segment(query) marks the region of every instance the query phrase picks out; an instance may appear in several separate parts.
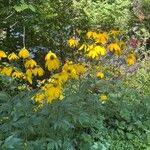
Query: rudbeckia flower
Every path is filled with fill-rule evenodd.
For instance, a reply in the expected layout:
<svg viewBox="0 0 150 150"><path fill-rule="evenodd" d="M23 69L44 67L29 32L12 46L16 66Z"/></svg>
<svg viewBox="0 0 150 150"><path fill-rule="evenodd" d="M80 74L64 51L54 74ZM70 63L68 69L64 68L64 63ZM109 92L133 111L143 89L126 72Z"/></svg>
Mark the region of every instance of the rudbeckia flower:
<svg viewBox="0 0 150 150"><path fill-rule="evenodd" d="M87 70L86 66L83 64L73 64L74 69L75 68L77 75L84 74Z"/></svg>
<svg viewBox="0 0 150 150"><path fill-rule="evenodd" d="M10 76L13 70L13 68L11 67L6 67L8 66L2 68L0 73L4 75Z"/></svg>
<svg viewBox="0 0 150 150"><path fill-rule="evenodd" d="M36 76L43 76L44 75L44 71L40 66L36 66L32 71L35 77Z"/></svg>
<svg viewBox="0 0 150 150"><path fill-rule="evenodd" d="M37 65L36 61L30 58L31 59L26 60L25 64L25 68L32 68L37 66Z"/></svg>
<svg viewBox="0 0 150 150"><path fill-rule="evenodd" d="M8 59L11 60L16 60L20 58L13 52L12 53L8 55Z"/></svg>
<svg viewBox="0 0 150 150"><path fill-rule="evenodd" d="M71 37L73 38L70 38L67 42L70 47L74 47L78 45L78 41L75 37Z"/></svg>
<svg viewBox="0 0 150 150"><path fill-rule="evenodd" d="M95 46L94 48L90 49L89 50L87 56L92 58L93 59L97 58L102 55L105 55L106 53L106 49L104 47L100 46Z"/></svg>
<svg viewBox="0 0 150 150"><path fill-rule="evenodd" d="M17 78L21 78L25 75L20 71L16 70L12 73L12 77Z"/></svg>
<svg viewBox="0 0 150 150"><path fill-rule="evenodd" d="M86 34L87 37L90 38L96 37L97 33L92 31L88 31Z"/></svg>
<svg viewBox="0 0 150 150"><path fill-rule="evenodd" d="M45 89L45 94L47 98L47 102L52 102L54 100L59 98L63 91L62 92L62 87L58 84L53 83L55 84L51 83L49 85L48 83Z"/></svg>
<svg viewBox="0 0 150 150"><path fill-rule="evenodd" d="M57 54L50 52L52 51L49 51L45 58L46 61L45 66L46 67L47 67L49 71L58 69L59 68L59 64L60 64L59 60L56 55Z"/></svg>
<svg viewBox="0 0 150 150"><path fill-rule="evenodd" d="M74 64L69 64L69 62L68 62L63 66L62 71L64 74L69 75L67 76L75 79L78 79L78 76L76 71L73 65Z"/></svg>
<svg viewBox="0 0 150 150"><path fill-rule="evenodd" d="M98 33L96 37L95 36L95 40L98 44L99 43L105 44L107 41L109 37L107 33L105 32L101 33Z"/></svg>
<svg viewBox="0 0 150 150"><path fill-rule="evenodd" d="M24 58L24 59L29 57L29 55L30 55L28 50L24 47L25 48L23 48L20 50L18 55L20 56L18 57Z"/></svg>
<svg viewBox="0 0 150 150"><path fill-rule="evenodd" d="M59 81L61 83L59 84L65 83L68 79L68 75L65 73L61 72L61 73L54 74L51 78L52 78Z"/></svg>
<svg viewBox="0 0 150 150"><path fill-rule="evenodd" d="M130 52L127 56L126 61L126 63L130 65L134 65L136 62L136 57L134 52Z"/></svg>
<svg viewBox="0 0 150 150"><path fill-rule="evenodd" d="M108 49L112 52L114 52L114 54L119 55L117 56L121 55L122 52L120 46L116 43L112 43L108 45Z"/></svg>

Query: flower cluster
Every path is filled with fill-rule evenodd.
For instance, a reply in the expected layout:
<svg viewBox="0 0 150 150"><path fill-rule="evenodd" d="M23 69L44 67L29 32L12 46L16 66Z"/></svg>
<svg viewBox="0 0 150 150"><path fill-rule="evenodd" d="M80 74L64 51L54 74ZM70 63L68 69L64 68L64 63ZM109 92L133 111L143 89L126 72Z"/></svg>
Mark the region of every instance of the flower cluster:
<svg viewBox="0 0 150 150"><path fill-rule="evenodd" d="M0 58L6 58L10 61L9 64L5 65L1 65L0 68L0 74L10 76L14 77L12 78L17 78L22 79L28 81L31 85L33 82L33 77L36 76L43 76L44 74L44 70L39 66L35 60L31 58L29 51L24 47L25 48L22 48L19 52L17 56L17 54L13 52L11 53L7 56L7 54L3 51L1 50ZM21 59L23 59L25 69L24 71L12 65L11 64L12 61L16 61L20 58Z"/></svg>
<svg viewBox="0 0 150 150"><path fill-rule="evenodd" d="M64 87L64 83L65 83L70 79L79 79L80 76L86 73L86 77L89 74L90 70L96 66L96 76L98 80L102 80L106 78L108 73L105 74L105 71L111 70L111 72L119 72L117 66L116 69L111 65L115 62L111 62L114 55L116 58L123 57L125 60L126 64L130 65L134 65L136 62L136 55L135 51L131 51L127 46L126 42L122 40L122 31L118 30L113 30L109 32L100 32L88 31L86 34L83 42L76 37L71 37L67 42L68 46L74 50L72 53L83 54L75 59L76 63L72 61L67 61L63 64L58 56L53 51L49 51L45 56L44 63L45 61L45 66L41 67L42 65L38 64L38 62L31 56L29 51L25 47L20 50L18 54L14 52L9 54L1 49L0 52L0 62L4 62L0 66L0 75L6 75L23 81L27 81L27 84L31 85L36 83L39 90L34 97L35 101L40 103L47 102L51 102L56 99L63 99L64 95L63 91ZM15 61L23 62L22 67L20 69L11 64ZM100 99L103 101L107 100L106 96L102 95ZM49 72L49 76L45 75L45 72ZM91 65L91 62L95 62L93 60L97 63ZM85 59L89 57L91 59ZM8 61L2 61L6 59ZM105 67L102 65L105 64ZM39 79L40 76L40 81Z"/></svg>
<svg viewBox="0 0 150 150"><path fill-rule="evenodd" d="M83 43L78 43L80 42L75 39L76 38L72 38L68 40L68 45L71 47L73 47L74 44L77 47L78 44L78 52L83 52L89 58L93 59L98 60L103 56L110 55L111 53L117 55L115 56L121 57L125 56L128 52L130 50L128 46L127 48L127 42L123 40L123 31L119 30L113 30L109 32L102 32L88 31L86 34L84 39L85 39ZM126 63L130 65L131 65L135 64L136 60L136 57L132 58L130 57L130 63L128 60L127 62L127 57L124 57L125 60L126 58ZM134 51L134 56L136 55ZM132 61L132 64L131 62Z"/></svg>
<svg viewBox="0 0 150 150"><path fill-rule="evenodd" d="M62 68L61 72L57 73L53 75L46 81L44 81L44 85L40 87L40 89L39 93L36 94L34 98L37 102L42 102L46 100L48 102L50 102L56 99L62 99L64 97L63 94L63 84L69 79L78 79L80 75L85 73L87 70L85 65L77 63L78 64L72 63L74 62L67 61L62 67ZM51 64L53 64L52 62ZM52 69L52 66L51 67Z"/></svg>
<svg viewBox="0 0 150 150"><path fill-rule="evenodd" d="M67 61L64 65L60 63L60 61L56 54L51 51L50 51L46 54L45 59L45 68L47 68L49 72L50 71L56 71L57 69L57 73L53 73L50 77L41 81L37 79L38 83L39 91L34 97L35 101L42 103L43 101L50 102L56 99L62 99L63 97L63 84L68 81L66 80L73 79L78 79L80 75L84 74L87 70L86 65L81 63L74 63L71 61ZM14 53L14 52L8 55L7 54L7 53L1 50L0 51L0 58L2 59L4 58L9 60L10 64L4 65L6 64L2 64L0 67L0 74L10 76L14 78L21 79L28 81L29 84L33 84L33 78L36 77L40 77L44 76L45 71L44 70L33 58L32 59L29 52L25 47L19 51L18 55ZM24 70L19 69L15 66L11 65L11 61L17 61L19 58L24 60L23 61ZM61 65L61 69L60 66L60 64Z"/></svg>

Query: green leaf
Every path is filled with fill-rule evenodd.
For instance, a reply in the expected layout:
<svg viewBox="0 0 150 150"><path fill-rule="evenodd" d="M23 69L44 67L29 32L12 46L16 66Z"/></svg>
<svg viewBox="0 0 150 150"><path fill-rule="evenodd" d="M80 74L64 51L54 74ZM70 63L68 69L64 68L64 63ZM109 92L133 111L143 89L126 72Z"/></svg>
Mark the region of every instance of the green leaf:
<svg viewBox="0 0 150 150"><path fill-rule="evenodd" d="M22 139L14 137L12 134L11 136L10 136L5 140L3 145L1 146L4 148L9 149L13 149L21 146L22 144Z"/></svg>
<svg viewBox="0 0 150 150"><path fill-rule="evenodd" d="M8 101L6 100L10 99L10 95L7 93L3 91L0 91L0 101Z"/></svg>
<svg viewBox="0 0 150 150"><path fill-rule="evenodd" d="M35 10L34 9L32 5L29 5L24 2L19 5L15 5L14 8L17 12L20 12L30 8L31 10Z"/></svg>
<svg viewBox="0 0 150 150"><path fill-rule="evenodd" d="M29 6L28 4L28 7L31 11L36 12L36 10L34 6L30 4Z"/></svg>

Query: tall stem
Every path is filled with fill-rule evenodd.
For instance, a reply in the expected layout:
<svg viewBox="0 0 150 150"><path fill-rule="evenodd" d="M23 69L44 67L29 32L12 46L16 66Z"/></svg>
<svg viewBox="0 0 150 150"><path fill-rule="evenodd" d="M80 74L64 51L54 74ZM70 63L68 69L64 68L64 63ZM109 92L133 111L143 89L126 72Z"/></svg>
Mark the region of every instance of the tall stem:
<svg viewBox="0 0 150 150"><path fill-rule="evenodd" d="M23 27L23 47L25 47L25 27Z"/></svg>

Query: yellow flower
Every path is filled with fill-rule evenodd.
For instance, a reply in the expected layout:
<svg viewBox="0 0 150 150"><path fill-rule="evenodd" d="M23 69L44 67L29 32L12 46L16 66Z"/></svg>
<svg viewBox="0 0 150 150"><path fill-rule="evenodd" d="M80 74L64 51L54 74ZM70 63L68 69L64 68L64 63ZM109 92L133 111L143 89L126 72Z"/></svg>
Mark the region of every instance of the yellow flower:
<svg viewBox="0 0 150 150"><path fill-rule="evenodd" d="M107 41L109 37L107 33L105 32L97 34L96 38L95 36L95 41L99 43L105 44Z"/></svg>
<svg viewBox="0 0 150 150"><path fill-rule="evenodd" d="M87 70L86 66L83 64L78 64L80 63L76 64L73 64L74 69L75 67L76 73L77 75L84 74Z"/></svg>
<svg viewBox="0 0 150 150"><path fill-rule="evenodd" d="M8 59L11 60L16 60L20 58L13 52L12 53L8 55Z"/></svg>
<svg viewBox="0 0 150 150"><path fill-rule="evenodd" d="M67 42L70 47L74 47L78 45L78 41L75 37L71 37L73 38L70 38Z"/></svg>
<svg viewBox="0 0 150 150"><path fill-rule="evenodd" d="M65 73L61 72L61 73L54 74L51 78L55 78L54 79L59 81L61 84L66 82L68 79L68 75Z"/></svg>
<svg viewBox="0 0 150 150"><path fill-rule="evenodd" d="M43 76L44 75L44 71L40 66L36 66L32 71L35 77L36 76Z"/></svg>
<svg viewBox="0 0 150 150"><path fill-rule="evenodd" d="M117 55L121 55L122 52L120 46L116 43L112 43L108 45L108 49L113 52Z"/></svg>
<svg viewBox="0 0 150 150"><path fill-rule="evenodd" d="M28 58L29 56L30 55L28 50L24 47L25 48L23 48L20 50L18 55L20 56L18 57L24 58Z"/></svg>
<svg viewBox="0 0 150 150"><path fill-rule="evenodd" d="M47 84L45 91L45 94L47 98L47 102L52 102L54 100L59 98L60 96L61 94L62 96L62 87L58 84L53 84L49 83L51 84Z"/></svg>
<svg viewBox="0 0 150 150"><path fill-rule="evenodd" d="M136 62L136 57L134 52L130 52L127 56L126 61L126 63L130 65L134 65Z"/></svg>
<svg viewBox="0 0 150 150"><path fill-rule="evenodd" d="M17 78L21 78L25 75L20 71L16 70L12 73L12 77Z"/></svg>
<svg viewBox="0 0 150 150"><path fill-rule="evenodd" d="M37 65L36 61L30 58L31 59L26 60L25 64L25 68L33 68L37 66Z"/></svg>
<svg viewBox="0 0 150 150"><path fill-rule="evenodd" d="M92 58L93 59L97 59L99 55L99 53L96 53L98 52L93 49L89 51L87 55L87 56Z"/></svg>
<svg viewBox="0 0 150 150"><path fill-rule="evenodd" d="M94 59L97 58L102 55L105 55L106 53L106 49L104 47L100 46L95 46L95 47L91 49L90 48L88 53L87 56L92 58Z"/></svg>
<svg viewBox="0 0 150 150"><path fill-rule="evenodd" d="M102 72L98 72L97 74L97 78L101 78L100 79L104 78L104 73Z"/></svg>
<svg viewBox="0 0 150 150"><path fill-rule="evenodd" d="M87 37L89 38L93 38L93 39L97 38L98 34L96 32L92 31L88 31L86 34Z"/></svg>
<svg viewBox="0 0 150 150"><path fill-rule="evenodd" d="M103 94L101 94L100 97L99 97L102 102L106 102L108 99L107 95Z"/></svg>
<svg viewBox="0 0 150 150"><path fill-rule="evenodd" d="M66 82L68 78L68 77L76 79L78 79L78 76L81 74L85 73L87 70L85 66L86 65L80 64L73 64L72 62L68 62L63 66L62 71L61 73L55 74L50 78L52 78L56 79L62 83Z"/></svg>
<svg viewBox="0 0 150 150"><path fill-rule="evenodd" d="M0 61L2 57L3 58L6 58L7 56L5 52L1 50L0 51Z"/></svg>
<svg viewBox="0 0 150 150"><path fill-rule="evenodd" d="M13 68L11 67L4 67L1 71L0 73L4 75L10 76L13 70Z"/></svg>
<svg viewBox="0 0 150 150"><path fill-rule="evenodd" d="M86 33L86 36L89 38L93 38L93 33L95 32L89 31Z"/></svg>
<svg viewBox="0 0 150 150"><path fill-rule="evenodd" d="M94 48L96 52L100 54L101 55L105 55L106 53L106 49L104 47L100 46L95 46L95 48Z"/></svg>
<svg viewBox="0 0 150 150"><path fill-rule="evenodd" d="M88 38L92 38L98 43L100 43L105 44L107 41L109 37L107 33L105 32L101 33L91 32L93 31L88 31L86 35Z"/></svg>
<svg viewBox="0 0 150 150"><path fill-rule="evenodd" d="M50 51L49 51L45 58L46 61L45 66L46 67L47 67L49 71L58 69L59 68L59 64L60 64L59 60L56 55L57 54L55 54Z"/></svg>
<svg viewBox="0 0 150 150"><path fill-rule="evenodd" d="M62 72L72 78L77 79L78 79L78 76L76 71L73 65L74 64L69 64L68 62L63 66L62 71Z"/></svg>

